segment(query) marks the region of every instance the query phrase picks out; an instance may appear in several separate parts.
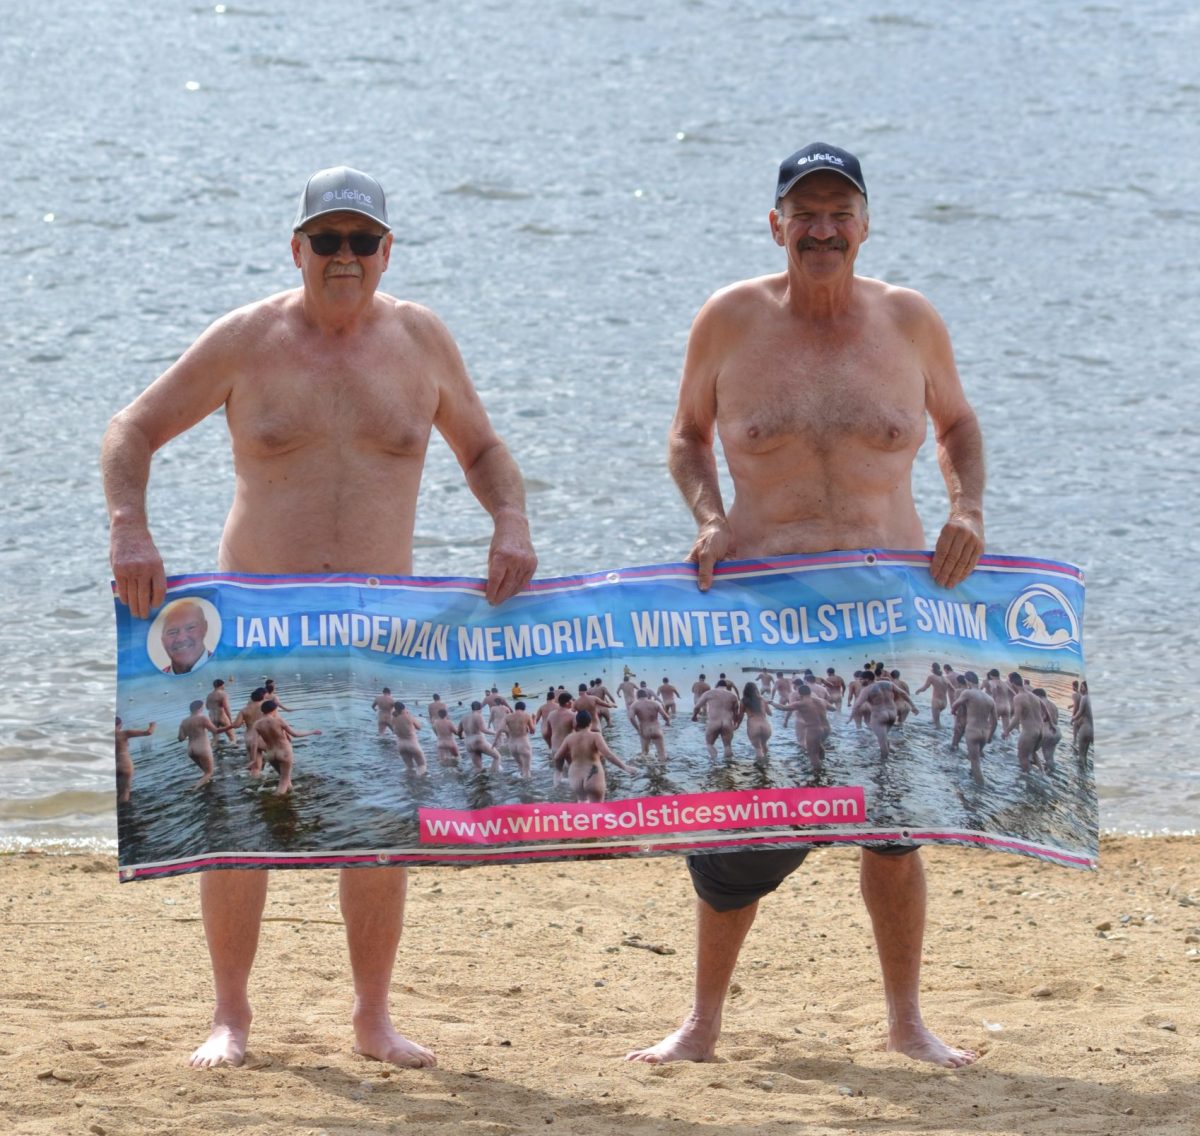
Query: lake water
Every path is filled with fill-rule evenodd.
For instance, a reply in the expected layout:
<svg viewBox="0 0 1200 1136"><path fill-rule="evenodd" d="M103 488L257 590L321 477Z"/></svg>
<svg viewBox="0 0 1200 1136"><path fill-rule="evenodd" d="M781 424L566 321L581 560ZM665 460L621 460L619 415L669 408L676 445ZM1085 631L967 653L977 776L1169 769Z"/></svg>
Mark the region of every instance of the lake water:
<svg viewBox="0 0 1200 1136"><path fill-rule="evenodd" d="M664 442L689 322L706 296L729 281L782 267L766 226L778 160L816 138L857 152L871 189L872 227L858 269L924 291L945 318L988 444L988 548L1074 561L1088 572L1086 649L1097 722L1096 775L1106 830L1195 831L1200 804L1199 719L1192 681L1197 374L1200 141L1200 10L1181 2L1079 5L1027 0L1001 5L664 0L653 3L360 3L353 8L301 3L120 5L107 0L20 1L0 32L0 88L8 124L0 140L0 435L3 439L0 624L0 846L115 846L111 724L115 656L97 449L105 423L221 313L297 282L286 245L297 195L314 168L344 162L372 171L387 188L397 238L385 289L433 307L452 329L491 412L526 473L542 575L676 559L688 548L693 526L666 473ZM219 414L170 445L156 458L149 504L154 531L171 571L210 569L233 482ZM490 530L444 444L434 442L420 499L417 571L481 573ZM932 540L946 506L931 446L915 472L919 507Z"/></svg>

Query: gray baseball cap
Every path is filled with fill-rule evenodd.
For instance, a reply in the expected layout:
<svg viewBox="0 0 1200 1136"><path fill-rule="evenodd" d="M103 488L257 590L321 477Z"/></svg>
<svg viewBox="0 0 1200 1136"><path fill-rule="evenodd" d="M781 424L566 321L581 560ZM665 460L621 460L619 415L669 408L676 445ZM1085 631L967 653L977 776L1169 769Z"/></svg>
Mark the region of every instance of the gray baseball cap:
<svg viewBox="0 0 1200 1136"><path fill-rule="evenodd" d="M383 226L385 230L392 231L387 219L386 200L382 187L375 179L360 171L346 166L339 166L318 171L310 177L301 196L293 230L298 230L315 218L326 214L350 212L364 216Z"/></svg>

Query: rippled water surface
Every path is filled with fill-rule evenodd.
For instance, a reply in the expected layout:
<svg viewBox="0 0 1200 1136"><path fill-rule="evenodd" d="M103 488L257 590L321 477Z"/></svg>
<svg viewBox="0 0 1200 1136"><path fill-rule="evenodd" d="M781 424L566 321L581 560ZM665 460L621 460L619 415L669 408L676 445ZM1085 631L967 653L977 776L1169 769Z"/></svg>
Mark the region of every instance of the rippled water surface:
<svg viewBox="0 0 1200 1136"><path fill-rule="evenodd" d="M543 574L675 559L687 548L692 525L665 472L664 438L689 321L708 294L727 282L781 267L765 223L779 158L818 137L859 153L871 191L871 232L859 270L921 289L942 311L989 447L988 547L1071 560L1088 571L1087 662L1097 715L1096 775L1106 829L1192 831L1200 804L1199 720L1192 689L1196 437L1200 138L1200 14L1193 5L856 3L711 2L401 5L365 0L353 9L267 0L254 6L66 0L10 13L0 34L0 88L8 124L0 139L0 374L3 487L0 752L0 844L112 841L113 648L97 446L105 422L222 312L296 283L286 243L297 194L312 169L344 161L375 172L388 190L397 237L386 289L432 306L448 324L526 476ZM227 442L217 414L156 457L150 501L152 524L170 570L210 568L232 485ZM434 442L420 502L417 571L481 572L489 531L444 444ZM945 500L929 446L916 470L919 506L932 536Z"/></svg>

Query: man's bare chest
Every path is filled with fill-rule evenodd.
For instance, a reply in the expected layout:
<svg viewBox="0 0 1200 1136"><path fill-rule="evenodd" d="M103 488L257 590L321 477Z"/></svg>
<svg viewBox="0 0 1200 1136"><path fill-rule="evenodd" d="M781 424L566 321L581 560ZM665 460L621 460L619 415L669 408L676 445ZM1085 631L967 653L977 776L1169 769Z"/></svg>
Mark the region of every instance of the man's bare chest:
<svg viewBox="0 0 1200 1136"><path fill-rule="evenodd" d="M370 450L398 456L421 455L425 451L438 401L434 382L416 365L363 353L329 357L283 353L278 358L262 357L238 379L227 405L227 417L236 453L248 457L269 457L318 447L348 450Z"/></svg>
<svg viewBox="0 0 1200 1136"><path fill-rule="evenodd" d="M838 347L802 344L794 340L772 342L769 338L742 351L722 369L717 386L717 423L724 446L750 454L767 452L794 442L813 449L840 448L849 443L889 452L915 450L925 437L925 387L922 369L902 344L883 339Z"/></svg>

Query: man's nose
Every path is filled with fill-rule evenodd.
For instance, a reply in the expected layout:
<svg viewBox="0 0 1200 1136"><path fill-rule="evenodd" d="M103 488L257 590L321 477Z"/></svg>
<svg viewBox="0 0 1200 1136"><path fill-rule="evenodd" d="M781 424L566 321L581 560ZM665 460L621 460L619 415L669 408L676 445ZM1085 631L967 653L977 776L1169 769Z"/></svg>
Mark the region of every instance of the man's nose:
<svg viewBox="0 0 1200 1136"><path fill-rule="evenodd" d="M813 219L809 228L809 235L815 240L827 240L837 236L837 228L831 216L820 216Z"/></svg>

